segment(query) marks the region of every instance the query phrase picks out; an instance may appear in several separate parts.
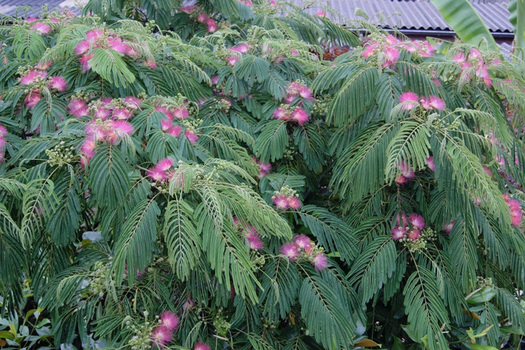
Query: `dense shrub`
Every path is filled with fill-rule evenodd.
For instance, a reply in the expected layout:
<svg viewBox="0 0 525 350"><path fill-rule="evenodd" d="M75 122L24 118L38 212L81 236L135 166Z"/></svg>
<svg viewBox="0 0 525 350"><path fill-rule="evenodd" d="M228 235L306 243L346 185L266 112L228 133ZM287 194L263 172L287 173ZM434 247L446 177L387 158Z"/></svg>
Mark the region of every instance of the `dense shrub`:
<svg viewBox="0 0 525 350"><path fill-rule="evenodd" d="M109 16L99 1L91 1L87 8L97 14L80 18L52 13L1 27L0 131L0 293L3 313L1 338L11 346L60 346L148 349L152 347L238 349L345 349L382 343L386 348L489 349L506 343L516 347L525 331L521 292L525 283L525 241L522 218L525 153L524 140L525 99L523 67L514 67L499 54L461 45L413 42L371 29L364 41L322 17L287 8L288 17L276 15L283 9L276 3L254 5L249 1L204 2L198 6L185 7L159 25Z"/></svg>

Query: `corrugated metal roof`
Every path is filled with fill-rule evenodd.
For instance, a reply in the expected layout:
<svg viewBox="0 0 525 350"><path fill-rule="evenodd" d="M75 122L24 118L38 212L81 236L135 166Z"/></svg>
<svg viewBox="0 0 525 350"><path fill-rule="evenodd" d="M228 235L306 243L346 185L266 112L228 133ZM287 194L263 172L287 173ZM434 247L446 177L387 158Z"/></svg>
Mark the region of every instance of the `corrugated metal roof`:
<svg viewBox="0 0 525 350"><path fill-rule="evenodd" d="M380 0L319 0L307 9L307 12L314 13L323 10L328 7L336 10L342 17L327 15L340 24L347 24L348 20L364 19L356 15L356 9L362 9L370 18L370 22L388 28L427 30L452 30L432 3L427 0L399 1ZM473 6L492 32L513 32L513 27L509 20L508 0L475 0L471 1ZM291 0L292 3L298 6L304 6L305 0Z"/></svg>
<svg viewBox="0 0 525 350"><path fill-rule="evenodd" d="M0 14L3 14L11 16L20 16L24 17L29 16L37 16L41 12L42 6L47 4L49 10L52 11L56 10L59 11L63 9L68 9L78 14L82 11L77 5L87 3L87 0L38 0L0 0ZM25 6L33 8L27 11L22 11Z"/></svg>
<svg viewBox="0 0 525 350"><path fill-rule="evenodd" d="M355 14L356 9L362 9L370 18L370 22L388 28L427 30L452 30L437 10L429 0L409 0L401 1L379 0L318 0L306 10L311 13L315 13L328 7L332 8L343 16L330 16L336 22L340 24L348 24L348 20L363 19ZM492 32L505 32L509 33L513 31L513 26L509 21L508 0L470 0L474 7ZM27 16L33 16L39 14L42 4L47 3L50 10L67 8L79 14L80 10L77 6L79 0L47 0L0 0L0 13L13 16L18 6L31 6L34 10L27 12ZM304 0L287 0L300 7L312 2ZM87 0L80 0L84 4ZM18 15L25 15L22 11Z"/></svg>

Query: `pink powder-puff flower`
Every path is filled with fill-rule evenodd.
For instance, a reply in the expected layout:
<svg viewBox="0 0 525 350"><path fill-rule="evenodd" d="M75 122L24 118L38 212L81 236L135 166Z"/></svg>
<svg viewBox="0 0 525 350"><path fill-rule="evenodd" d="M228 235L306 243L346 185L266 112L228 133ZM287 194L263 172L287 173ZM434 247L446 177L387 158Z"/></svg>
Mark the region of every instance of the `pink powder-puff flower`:
<svg viewBox="0 0 525 350"><path fill-rule="evenodd" d="M283 244L280 249L280 253L285 256L289 259L292 260L296 260L299 256L299 249L295 242L289 242L284 244Z"/></svg>
<svg viewBox="0 0 525 350"><path fill-rule="evenodd" d="M30 92L29 92L24 101L24 104L31 109L35 107L35 106L41 99L40 90L38 89Z"/></svg>
<svg viewBox="0 0 525 350"><path fill-rule="evenodd" d="M233 66L238 62L239 58L235 56L228 56L226 60L229 65Z"/></svg>
<svg viewBox="0 0 525 350"><path fill-rule="evenodd" d="M463 53L456 53L452 58L452 60L456 63L461 64L465 62L466 60L465 54Z"/></svg>
<svg viewBox="0 0 525 350"><path fill-rule="evenodd" d="M163 113L168 119L173 120L174 118L173 113L165 107L160 106L155 108L156 111L159 112Z"/></svg>
<svg viewBox="0 0 525 350"><path fill-rule="evenodd" d="M153 69L157 68L157 65L154 59L150 58L147 58L143 63L143 65L151 69Z"/></svg>
<svg viewBox="0 0 525 350"><path fill-rule="evenodd" d="M6 137L4 136L7 135L8 132L7 131L6 127L5 127L2 125L0 125L0 138Z"/></svg>
<svg viewBox="0 0 525 350"><path fill-rule="evenodd" d="M50 89L54 89L58 91L58 92L62 92L66 91L67 87L67 85L66 81L63 77L59 76L55 76L51 78L51 80L48 85Z"/></svg>
<svg viewBox="0 0 525 350"><path fill-rule="evenodd" d="M213 32L217 31L218 27L215 20L210 18L206 20L207 30L210 33L215 33Z"/></svg>
<svg viewBox="0 0 525 350"><path fill-rule="evenodd" d="M173 126L169 128L166 132L171 135L175 137L179 137L182 131L182 128L178 125L173 125ZM191 140L190 141L191 143Z"/></svg>
<svg viewBox="0 0 525 350"><path fill-rule="evenodd" d="M401 162L401 163L397 165L398 169L402 170L401 171L401 173L405 178L410 179L414 178L415 176L414 170L412 168L411 169L409 164L405 162Z"/></svg>
<svg viewBox="0 0 525 350"><path fill-rule="evenodd" d="M192 131L190 130L186 130L185 133L186 138L190 141L190 143L194 144L199 139L197 135Z"/></svg>
<svg viewBox="0 0 525 350"><path fill-rule="evenodd" d="M284 108L278 107L280 108L275 109L273 113L274 118L280 120L287 120L289 117L287 112Z"/></svg>
<svg viewBox="0 0 525 350"><path fill-rule="evenodd" d="M184 107L178 107L173 110L173 114L175 118L180 119L184 119L189 117L189 111Z"/></svg>
<svg viewBox="0 0 525 350"><path fill-rule="evenodd" d="M99 106L95 108L94 113L94 117L97 118L104 120L108 119L111 115L112 111L109 109L105 108L101 106Z"/></svg>
<svg viewBox="0 0 525 350"><path fill-rule="evenodd" d="M20 83L22 85L28 85L40 79L41 80L47 77L47 73L43 71L39 71L32 69L29 72L21 78Z"/></svg>
<svg viewBox="0 0 525 350"><path fill-rule="evenodd" d="M490 170L490 169L485 166L483 166L483 169L487 175L491 177L493 176L491 171Z"/></svg>
<svg viewBox="0 0 525 350"><path fill-rule="evenodd" d="M309 117L305 110L300 107L297 107L291 114L291 115L290 119L295 121L300 125L301 125L308 121Z"/></svg>
<svg viewBox="0 0 525 350"><path fill-rule="evenodd" d="M41 35L45 35L51 33L52 29L52 27L47 24L40 22L35 22L31 27L31 29L36 31L40 33Z"/></svg>
<svg viewBox="0 0 525 350"><path fill-rule="evenodd" d="M302 204L298 197L289 197L288 200L288 204L289 208L296 210L300 208L301 208Z"/></svg>
<svg viewBox="0 0 525 350"><path fill-rule="evenodd" d="M39 19L38 17L28 17L26 20L27 23L31 23Z"/></svg>
<svg viewBox="0 0 525 350"><path fill-rule="evenodd" d="M160 321L161 325L167 328L168 330L173 332L177 330L180 324L180 320L178 316L174 313L170 311L164 311L160 316Z"/></svg>
<svg viewBox="0 0 525 350"><path fill-rule="evenodd" d="M250 47L246 44L242 43L238 45L230 48L233 51L243 54L248 52Z"/></svg>
<svg viewBox="0 0 525 350"><path fill-rule="evenodd" d="M292 55L297 56L299 55L299 52L297 50L293 49L292 48L291 53Z"/></svg>
<svg viewBox="0 0 525 350"><path fill-rule="evenodd" d="M89 42L94 42L104 34L102 30L100 29L94 29L87 32L86 33L86 37Z"/></svg>
<svg viewBox="0 0 525 350"><path fill-rule="evenodd" d="M141 108L142 103L141 100L135 97L131 96L128 96L124 98L124 102L128 108L137 109Z"/></svg>
<svg viewBox="0 0 525 350"><path fill-rule="evenodd" d="M275 0L270 0L270 4L269 2L270 6L273 6L271 7L276 6L277 6L277 1Z"/></svg>
<svg viewBox="0 0 525 350"><path fill-rule="evenodd" d="M420 237L420 230L416 229L411 229L413 230L409 231L407 237L411 240L415 241L416 240Z"/></svg>
<svg viewBox="0 0 525 350"><path fill-rule="evenodd" d="M71 114L76 117L81 117L89 115L88 107L85 101L81 99L73 98L68 105L70 114Z"/></svg>
<svg viewBox="0 0 525 350"><path fill-rule="evenodd" d="M217 74L215 77L214 75L211 79L211 83L214 85L216 85L218 82L219 77Z"/></svg>
<svg viewBox="0 0 525 350"><path fill-rule="evenodd" d="M414 213L410 215L408 219L411 225L415 228L420 229L424 229L426 225L424 220L423 217L415 213Z"/></svg>
<svg viewBox="0 0 525 350"><path fill-rule="evenodd" d="M168 119L164 119L160 121L161 126L161 130L164 132L165 132L171 128L173 124L174 123L170 120Z"/></svg>
<svg viewBox="0 0 525 350"><path fill-rule="evenodd" d="M385 55L385 59L381 66L384 68L389 67L396 63L398 60L400 56L399 50L396 48L391 47L389 48L388 48L384 51Z"/></svg>
<svg viewBox="0 0 525 350"><path fill-rule="evenodd" d="M173 334L167 327L163 326L159 326L154 329L151 336L152 339L155 344L165 345L167 343L171 342L173 338Z"/></svg>
<svg viewBox="0 0 525 350"><path fill-rule="evenodd" d="M94 55L94 53L90 53L92 54L86 54L82 55L79 59L79 62L81 66L81 72L84 73L90 70L90 67L89 62Z"/></svg>
<svg viewBox="0 0 525 350"><path fill-rule="evenodd" d="M272 200L276 207L276 209L285 210L289 208L289 204L288 197L283 195L278 195L274 197L273 198Z"/></svg>
<svg viewBox="0 0 525 350"><path fill-rule="evenodd" d="M473 48L469 50L471 51L470 52L469 59L476 59L481 57L481 53L478 49Z"/></svg>
<svg viewBox="0 0 525 350"><path fill-rule="evenodd" d="M436 96L430 96L429 101L430 106L433 108L437 110L444 110L446 106L444 101L440 98Z"/></svg>
<svg viewBox="0 0 525 350"><path fill-rule="evenodd" d="M325 254L321 252L317 254L312 258L311 263L315 268L315 269L319 271L324 270L327 266L327 258Z"/></svg>
<svg viewBox="0 0 525 350"><path fill-rule="evenodd" d="M52 61L40 61L35 67L36 69L41 70L45 70L51 67L53 63Z"/></svg>
<svg viewBox="0 0 525 350"><path fill-rule="evenodd" d="M313 244L313 241L307 236L303 234L301 235L295 236L293 239L295 243L299 248L304 250L305 249Z"/></svg>
<svg viewBox="0 0 525 350"><path fill-rule="evenodd" d="M173 160L172 160L169 158L164 158L157 163L155 167L160 170L165 171L169 170L173 165Z"/></svg>
<svg viewBox="0 0 525 350"><path fill-rule="evenodd" d="M418 103L419 97L416 93L408 91L400 95L400 103L403 103L401 109L406 110L411 110L417 107Z"/></svg>
<svg viewBox="0 0 525 350"><path fill-rule="evenodd" d="M205 23L208 19L208 17L206 13L202 12L197 15L197 21L200 23Z"/></svg>
<svg viewBox="0 0 525 350"><path fill-rule="evenodd" d="M327 15L328 14L324 11L320 11L322 10L316 12L316 14L317 16L322 17L326 17Z"/></svg>
<svg viewBox="0 0 525 350"><path fill-rule="evenodd" d="M195 345L193 350L211 350L210 346L207 344L201 342L197 342Z"/></svg>
<svg viewBox="0 0 525 350"><path fill-rule="evenodd" d="M391 234L392 232L392 239L395 240L399 240L405 237L406 233L406 229L404 227L400 226L396 226L392 229Z"/></svg>
<svg viewBox="0 0 525 350"><path fill-rule="evenodd" d="M371 57L374 53L375 49L376 49L377 45L378 44L374 43L366 46L362 53L363 58L367 58Z"/></svg>
<svg viewBox="0 0 525 350"><path fill-rule="evenodd" d="M435 166L433 158L433 156L429 156L431 157L426 158L426 161L429 168L430 169L433 171L435 171Z"/></svg>
<svg viewBox="0 0 525 350"><path fill-rule="evenodd" d="M451 222L443 226L443 231L449 235L452 230L455 224L455 220L452 220Z"/></svg>
<svg viewBox="0 0 525 350"><path fill-rule="evenodd" d="M132 125L128 122L124 120L118 120L113 122L113 127L115 131L119 136L130 135L133 133L134 129Z"/></svg>
<svg viewBox="0 0 525 350"><path fill-rule="evenodd" d="M254 250L261 250L264 246L262 241L258 235L254 235L247 237L249 246L249 247Z"/></svg>
<svg viewBox="0 0 525 350"><path fill-rule="evenodd" d="M130 48L127 44L123 43L117 43L115 44L110 46L111 49L117 52L122 54L126 54L130 49Z"/></svg>
<svg viewBox="0 0 525 350"><path fill-rule="evenodd" d="M115 119L124 120L129 119L133 116L133 112L124 107L122 107L114 110L112 115Z"/></svg>
<svg viewBox="0 0 525 350"><path fill-rule="evenodd" d="M78 43L75 47L74 52L74 54L79 55L85 54L90 48L90 42L86 40L83 40L79 42Z"/></svg>
<svg viewBox="0 0 525 350"><path fill-rule="evenodd" d="M300 96L306 99L311 100L312 98L312 92L308 87L304 86L302 86L298 92Z"/></svg>
<svg viewBox="0 0 525 350"><path fill-rule="evenodd" d="M420 101L421 105L424 109L428 110L432 109L432 106L429 98L425 97L421 97Z"/></svg>
<svg viewBox="0 0 525 350"><path fill-rule="evenodd" d="M155 167L148 169L147 175L153 180L157 182L161 182L167 179L168 177L165 171L163 171Z"/></svg>

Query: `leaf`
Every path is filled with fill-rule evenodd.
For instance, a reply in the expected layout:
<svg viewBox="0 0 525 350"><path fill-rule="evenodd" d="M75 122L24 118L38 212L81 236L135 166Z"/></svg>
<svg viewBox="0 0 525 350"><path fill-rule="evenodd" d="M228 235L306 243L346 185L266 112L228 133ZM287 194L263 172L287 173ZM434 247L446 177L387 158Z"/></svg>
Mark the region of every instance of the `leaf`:
<svg viewBox="0 0 525 350"><path fill-rule="evenodd" d="M272 120L263 124L257 129L261 131L255 142L255 152L260 161L264 162L273 161L282 158L283 154L289 143L289 138L286 127L287 123L285 121L277 120Z"/></svg>
<svg viewBox="0 0 525 350"><path fill-rule="evenodd" d="M376 347L381 347L381 344L379 344L370 339L364 339L360 341L355 343L354 342L354 346L365 347L373 348Z"/></svg>
<svg viewBox="0 0 525 350"><path fill-rule="evenodd" d="M491 288L487 286L486 286L473 293L466 297L466 301L470 304L477 304L486 303L490 301L497 293Z"/></svg>
<svg viewBox="0 0 525 350"><path fill-rule="evenodd" d="M117 285L121 284L124 277L125 270L127 270L127 274L130 285L134 283L138 272L143 271L148 265L153 255L153 250L156 244L157 228L158 222L157 218L160 214L160 209L154 198L150 199L146 199L140 202L127 217L120 234L115 245L112 266L112 270L115 274L115 281Z"/></svg>
<svg viewBox="0 0 525 350"><path fill-rule="evenodd" d="M166 209L163 232L168 251L168 255L171 267L182 281L186 280L200 257L201 238L194 223L195 219L193 215L194 211L190 204L181 199L170 201Z"/></svg>
<svg viewBox="0 0 525 350"><path fill-rule="evenodd" d="M95 54L88 62L90 68L104 79L118 87L126 87L135 81L135 76L129 69L121 57L123 55L112 49L95 48L91 51Z"/></svg>
<svg viewBox="0 0 525 350"><path fill-rule="evenodd" d="M489 49L495 51L499 51L498 47L489 30L481 18L472 5L468 0L430 0L451 27L456 32L460 39L473 45L479 46L482 39L486 41Z"/></svg>

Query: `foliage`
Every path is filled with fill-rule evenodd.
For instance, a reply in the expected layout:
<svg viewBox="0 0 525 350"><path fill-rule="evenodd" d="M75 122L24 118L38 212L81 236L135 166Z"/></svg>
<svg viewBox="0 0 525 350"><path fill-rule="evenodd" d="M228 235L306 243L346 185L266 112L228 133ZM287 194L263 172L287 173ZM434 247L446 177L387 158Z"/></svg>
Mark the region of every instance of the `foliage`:
<svg viewBox="0 0 525 350"><path fill-rule="evenodd" d="M523 221L525 76L496 52L483 51L459 42L440 55L428 41L408 41L371 29L363 42L322 15L311 15L284 4L243 1L202 1L192 7L169 1L90 1L85 10L95 15L76 18L66 13L47 13L40 19L12 20L12 25L1 27L0 134L0 255L1 337L9 347L68 347L208 349L348 349L377 345L397 349L488 349L505 345L517 348L525 330L522 290L525 286L525 241Z"/></svg>

